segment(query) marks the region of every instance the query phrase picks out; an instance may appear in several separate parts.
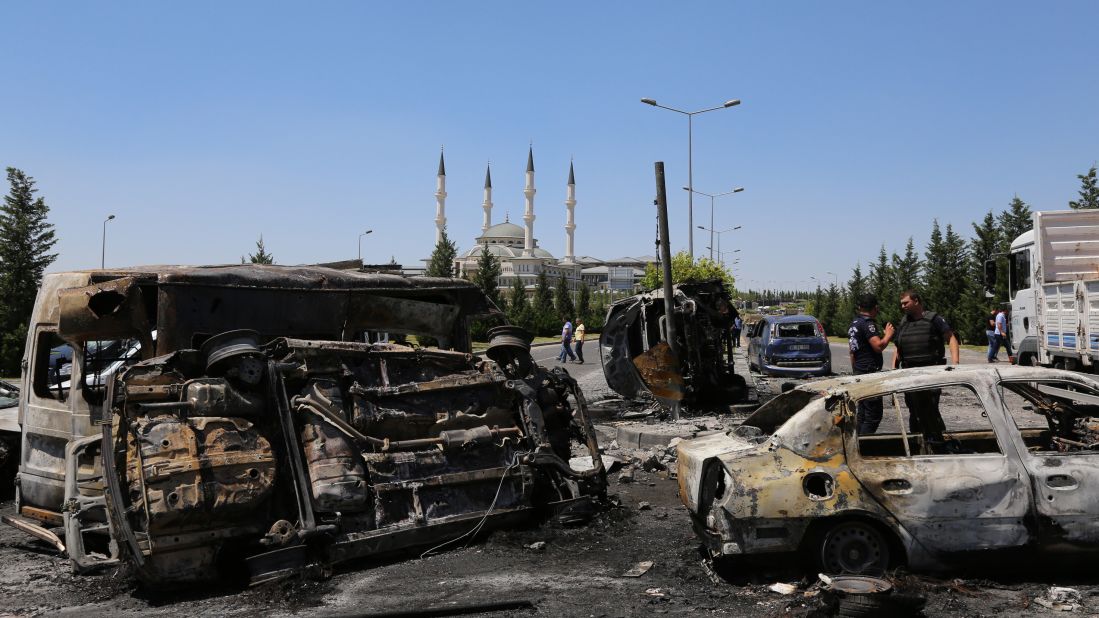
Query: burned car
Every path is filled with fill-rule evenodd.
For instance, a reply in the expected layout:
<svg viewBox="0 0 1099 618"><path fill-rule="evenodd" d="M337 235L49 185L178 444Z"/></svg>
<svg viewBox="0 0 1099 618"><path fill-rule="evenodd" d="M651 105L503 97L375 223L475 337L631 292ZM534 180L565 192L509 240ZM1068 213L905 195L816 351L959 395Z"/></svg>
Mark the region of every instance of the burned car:
<svg viewBox="0 0 1099 618"><path fill-rule="evenodd" d="M322 268L248 265L92 271L47 276L38 299L28 345L16 516L4 520L68 553L78 571L125 561L144 582L173 586L244 572L252 584L409 547L436 547L493 527L541 516L556 516L566 523L585 520L605 491L605 473L581 391L565 371L540 368L529 357L529 337L520 329L503 325L490 331L489 361L470 353L470 320L498 316L498 311L476 287L463 281L348 272ZM119 365L88 360L108 340L137 341L141 354ZM49 353L59 338L73 347L72 380L49 382ZM395 335L427 336L439 341L440 348L418 348L385 341ZM568 465L575 451L593 458L587 471L577 472ZM91 381L85 373L109 366L112 373Z"/></svg>
<svg viewBox="0 0 1099 618"><path fill-rule="evenodd" d="M731 331L737 312L721 280L677 284L673 286L676 341L675 350L667 343L663 289L659 289L620 300L610 306L600 338L600 356L607 383L617 393L629 399L648 392L667 406L683 401L690 405L716 400L737 401L747 394L744 379L734 373Z"/></svg>
<svg viewBox="0 0 1099 618"><path fill-rule="evenodd" d="M976 365L913 369L825 380L803 385L769 401L735 430L683 442L678 445L680 491L698 534L714 558L803 551L815 567L829 573L874 573L904 562L914 569L938 570L1001 552L1047 554L1099 549L1099 381L1072 372L1016 367L990 368ZM858 435L855 420L859 403L884 403L885 418L874 434ZM913 412L922 428L911 425ZM942 423L932 422L936 408Z"/></svg>

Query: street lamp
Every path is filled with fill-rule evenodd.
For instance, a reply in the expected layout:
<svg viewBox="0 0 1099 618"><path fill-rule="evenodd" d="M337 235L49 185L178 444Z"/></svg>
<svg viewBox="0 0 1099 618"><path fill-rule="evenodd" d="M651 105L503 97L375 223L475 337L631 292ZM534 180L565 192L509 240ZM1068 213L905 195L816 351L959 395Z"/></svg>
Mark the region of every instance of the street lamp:
<svg viewBox="0 0 1099 618"><path fill-rule="evenodd" d="M101 269L105 268L105 250L106 228L107 223L112 220L115 219L115 215L111 214L103 222L102 242L101 247Z"/></svg>
<svg viewBox="0 0 1099 618"><path fill-rule="evenodd" d="M832 275L834 278L834 282L836 287L838 288L838 275L835 273L826 270L826 274Z"/></svg>
<svg viewBox="0 0 1099 618"><path fill-rule="evenodd" d="M698 229L702 229L705 231L711 231L711 238L714 233L718 234L717 252L721 253L720 249L721 239L721 234L732 231L741 229L743 226L736 226L719 231L704 227L705 226L698 226ZM707 247L707 249L711 249L713 251L711 242L711 247ZM713 259L712 254L711 255L711 259Z"/></svg>
<svg viewBox="0 0 1099 618"><path fill-rule="evenodd" d="M658 104L653 98L642 98L641 103L683 114L688 117L688 167L689 215L689 253L692 261L694 257L693 246L693 171L693 116L699 114L735 106L742 102L738 99L732 99L719 106L691 112L678 109Z"/></svg>
<svg viewBox="0 0 1099 618"><path fill-rule="evenodd" d="M366 231L359 235L358 240L358 258L360 262L360 268L362 264L361 251L361 243L362 237L368 234L372 233L372 229Z"/></svg>
<svg viewBox="0 0 1099 618"><path fill-rule="evenodd" d="M689 187L682 187L690 193L697 193L711 198L711 215L710 228L705 228L702 226L697 226L701 229L709 229L711 235L710 242L711 248L713 245L713 236L714 232L713 228L714 224L714 202L716 197L742 192L745 188L741 187L737 187L727 192L716 194L711 194L695 190ZM710 259L713 259L712 248Z"/></svg>

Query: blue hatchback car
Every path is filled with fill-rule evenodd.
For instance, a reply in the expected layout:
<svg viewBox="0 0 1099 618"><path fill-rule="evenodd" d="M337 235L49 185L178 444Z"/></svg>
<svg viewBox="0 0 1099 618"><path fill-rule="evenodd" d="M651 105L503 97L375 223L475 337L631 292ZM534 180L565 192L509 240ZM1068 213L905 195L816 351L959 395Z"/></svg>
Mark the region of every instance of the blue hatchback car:
<svg viewBox="0 0 1099 618"><path fill-rule="evenodd" d="M748 357L750 367L765 374L785 376L823 376L831 374L831 352L823 327L815 317L808 315L766 316L748 330Z"/></svg>

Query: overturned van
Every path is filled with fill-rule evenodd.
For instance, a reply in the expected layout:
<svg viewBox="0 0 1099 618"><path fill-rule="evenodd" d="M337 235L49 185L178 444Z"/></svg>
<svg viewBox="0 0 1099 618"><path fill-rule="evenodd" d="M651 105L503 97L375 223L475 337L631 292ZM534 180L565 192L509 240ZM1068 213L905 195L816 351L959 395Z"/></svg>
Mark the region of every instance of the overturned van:
<svg viewBox="0 0 1099 618"><path fill-rule="evenodd" d="M601 362L608 385L622 396L633 399L647 392L669 407L681 402L692 405L718 401L738 401L747 395L744 379L734 373L731 330L738 313L722 280L678 283L673 286L673 307L677 340L675 350L668 344L663 290L659 289L630 297L611 304L600 339Z"/></svg>
<svg viewBox="0 0 1099 618"><path fill-rule="evenodd" d="M176 584L214 579L232 567L255 583L351 559L416 546L434 547L481 529L541 515L582 522L605 492L605 474L581 391L564 370L549 371L531 362L526 333L508 325L492 330L488 361L470 353L470 320L499 318L499 312L476 287L466 281L348 272L319 267L236 266L160 267L47 274L36 302L24 366L19 422L21 432L16 515L4 521L67 552L77 571L125 561L147 583ZM51 370L51 352L61 343L72 347L70 376ZM434 338L439 348L414 347L393 342L409 335ZM587 472L577 472L567 464L574 451L593 457Z"/></svg>

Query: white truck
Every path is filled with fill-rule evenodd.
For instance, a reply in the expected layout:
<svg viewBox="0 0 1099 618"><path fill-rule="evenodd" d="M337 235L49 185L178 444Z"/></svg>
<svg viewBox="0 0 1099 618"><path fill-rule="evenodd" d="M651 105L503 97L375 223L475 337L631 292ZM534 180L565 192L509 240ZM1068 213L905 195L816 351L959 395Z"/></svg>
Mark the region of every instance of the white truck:
<svg viewBox="0 0 1099 618"><path fill-rule="evenodd" d="M1033 229L1017 237L1010 246L1009 277L1008 285L1011 308L1011 341L1019 364L1047 366L1092 372L1099 362L1099 211L1092 210L1033 212ZM986 280L993 281L995 268L986 264Z"/></svg>

